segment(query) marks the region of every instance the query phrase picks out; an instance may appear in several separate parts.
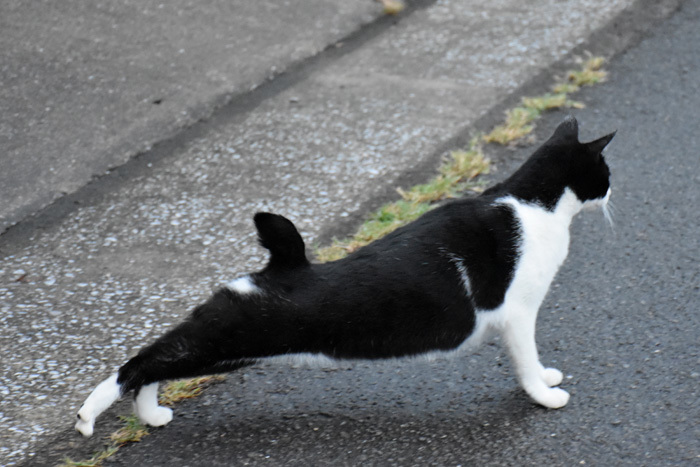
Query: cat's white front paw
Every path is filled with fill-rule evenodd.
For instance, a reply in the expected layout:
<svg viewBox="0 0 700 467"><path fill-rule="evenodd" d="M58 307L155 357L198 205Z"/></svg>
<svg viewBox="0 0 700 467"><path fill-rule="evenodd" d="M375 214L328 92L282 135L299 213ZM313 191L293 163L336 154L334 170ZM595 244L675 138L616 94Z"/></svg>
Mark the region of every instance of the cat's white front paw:
<svg viewBox="0 0 700 467"><path fill-rule="evenodd" d="M89 409L84 408L86 407L81 407L78 413L78 420L75 425L75 429L83 435L83 436L88 437L92 436L94 429L94 425L95 419L94 414L91 414Z"/></svg>
<svg viewBox="0 0 700 467"><path fill-rule="evenodd" d="M155 427L163 426L169 423L173 417L173 413L172 409L166 407L158 406L150 410L137 411L137 415L142 423Z"/></svg>
<svg viewBox="0 0 700 467"><path fill-rule="evenodd" d="M556 409L563 407L568 403L570 397L569 393L559 388L541 388L536 391L527 391L534 401L547 408Z"/></svg>
<svg viewBox="0 0 700 467"><path fill-rule="evenodd" d="M563 378L563 373L557 369L553 368L544 368L541 373L541 376L546 385L550 387L558 386L562 382Z"/></svg>

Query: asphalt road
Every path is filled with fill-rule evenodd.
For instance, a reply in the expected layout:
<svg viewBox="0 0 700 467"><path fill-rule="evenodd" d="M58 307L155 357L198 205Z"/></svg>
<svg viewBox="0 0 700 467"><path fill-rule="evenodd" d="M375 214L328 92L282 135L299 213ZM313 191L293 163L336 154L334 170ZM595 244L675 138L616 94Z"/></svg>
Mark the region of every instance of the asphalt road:
<svg viewBox="0 0 700 467"><path fill-rule="evenodd" d="M694 465L700 460L699 408L698 287L698 154L700 59L697 49L700 1L688 0L675 17L643 33L648 38L612 61L610 81L578 95L589 107L577 112L584 137L593 138L614 129L620 130L609 150L617 221L614 234L597 214L583 214L574 224L571 254L542 309L537 337L544 361L563 369L572 400L564 410L548 411L532 405L520 390L498 342L465 359L432 363L411 361L351 364L328 370L262 365L232 375L198 399L178 406L173 423L118 453L113 465L289 465L362 464L511 465L515 464ZM141 343L159 333L218 282L259 264L262 252L255 248L249 214L260 207L290 213L308 239L326 238L394 188L409 163L426 168L425 151L439 159L441 143L461 132L463 141L472 129L444 125L457 119L477 126L495 122L488 96L527 92L534 66L513 50L484 57L479 69L498 70L499 61L515 63L510 84L505 73L488 75L490 87L477 88L450 50L469 53L469 41L443 42L439 32L460 27L449 2L442 2L387 34L299 80L297 84L250 105L250 113L225 116L139 159L127 168L66 200L81 207L63 210L59 221L16 227L3 237L2 325L11 332L0 338L6 356L0 388L6 402L2 423L10 425L12 447L33 435L29 465L52 465L60 456L87 457L116 426L115 414L130 412L125 400L98 420L97 436L87 441L71 431L72 412L95 382ZM542 50L533 46L545 32L565 35L576 22L576 14L560 29L543 28L522 40L549 65L585 35L585 29ZM386 57L403 57L387 65L408 75L421 67L418 56L447 57L404 86L379 67ZM528 149L496 151L497 178L506 175L527 155ZM538 124L538 140L544 140L564 114L551 114ZM410 98L400 105L388 95L391 88ZM530 13L527 26L535 29L544 12ZM375 71L367 78L346 73L359 68ZM333 99L332 87L357 91ZM328 158L322 154L332 140L341 141ZM466 89L476 89L477 98L455 97ZM283 178L295 166L298 180ZM255 182L255 192L243 187L243 181ZM408 121L417 111L425 121ZM242 128L229 135L231 121ZM476 109L460 110L469 101Z"/></svg>
<svg viewBox="0 0 700 467"><path fill-rule="evenodd" d="M333 370L295 369L262 365L234 375L199 399L179 406L174 422L118 454L113 465L534 465L700 465L700 262L700 218L696 212L700 201L700 50L700 0L690 0L673 17L648 33L648 38L610 63L610 80L579 95L588 107L575 113L583 124L582 137L590 139L615 129L619 131L607 154L613 175L613 201L617 213L614 233L607 227L600 214L583 213L574 223L571 253L540 312L538 340L544 361L562 369L567 376L562 386L572 393L571 403L563 410L551 411L534 406L517 387L501 347L493 344L462 360L432 363L414 362L356 363ZM505 175L528 154L524 148L501 159L498 173ZM538 124L538 139L545 138L563 114L553 113Z"/></svg>

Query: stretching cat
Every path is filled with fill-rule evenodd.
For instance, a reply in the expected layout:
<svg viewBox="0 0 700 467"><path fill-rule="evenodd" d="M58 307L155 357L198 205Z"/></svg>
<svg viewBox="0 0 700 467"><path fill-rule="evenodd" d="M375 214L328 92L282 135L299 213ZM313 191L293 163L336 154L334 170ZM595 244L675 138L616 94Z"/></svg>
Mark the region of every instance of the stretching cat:
<svg viewBox="0 0 700 467"><path fill-rule="evenodd" d="M570 394L556 387L563 380L561 371L541 365L535 344L535 323L538 310L557 271L568 254L570 220L584 207L605 207L610 195L608 168L601 153L615 133L588 143L579 143L577 121L570 117L559 125L552 137L525 162L511 177L475 198L462 199L442 205L402 228L340 260L323 264L312 264L306 259L304 242L292 223L280 215L258 212L254 219L262 246L270 251L270 261L262 271L234 280L191 313L185 321L143 349L91 393L79 411L76 429L86 436L92 435L95 419L124 393L135 390L134 409L143 423L160 427L172 420L172 409L157 406L158 381L237 370L264 358L287 355L307 355L335 359L373 359L453 352L474 346L492 329L502 334L523 389L534 401L548 408L564 407Z"/></svg>

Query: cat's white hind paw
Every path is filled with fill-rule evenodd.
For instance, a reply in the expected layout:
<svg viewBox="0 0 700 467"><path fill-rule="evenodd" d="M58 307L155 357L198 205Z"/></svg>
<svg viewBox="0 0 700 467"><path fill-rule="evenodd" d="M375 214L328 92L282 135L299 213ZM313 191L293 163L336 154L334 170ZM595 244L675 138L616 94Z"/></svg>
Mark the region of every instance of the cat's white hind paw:
<svg viewBox="0 0 700 467"><path fill-rule="evenodd" d="M143 423L156 427L163 426L170 422L173 417L173 413L171 409L164 407L158 405L158 382L141 387L134 402L134 410L136 414Z"/></svg>
<svg viewBox="0 0 700 467"><path fill-rule="evenodd" d="M173 413L172 409L166 407L158 406L150 410L142 411L136 413L142 423L147 424L154 427L158 427L163 426L167 424L171 421L173 417Z"/></svg>
<svg viewBox="0 0 700 467"><path fill-rule="evenodd" d="M117 382L118 378L117 372L99 384L90 394L81 407L78 412L78 421L75 426L75 429L88 438L93 434L95 419L120 397L121 393L121 385Z"/></svg>
<svg viewBox="0 0 700 467"><path fill-rule="evenodd" d="M547 408L556 409L563 407L568 403L570 397L569 393L559 388L543 388L535 392L528 391L528 393L533 399L537 403Z"/></svg>
<svg viewBox="0 0 700 467"><path fill-rule="evenodd" d="M78 413L78 420L75 425L75 429L83 435L83 436L88 437L92 436L94 428L95 417L87 413L89 411L82 408Z"/></svg>
<svg viewBox="0 0 700 467"><path fill-rule="evenodd" d="M548 387L552 387L557 386L562 383L563 377L563 373L557 369L553 368L543 368L541 375L543 380Z"/></svg>

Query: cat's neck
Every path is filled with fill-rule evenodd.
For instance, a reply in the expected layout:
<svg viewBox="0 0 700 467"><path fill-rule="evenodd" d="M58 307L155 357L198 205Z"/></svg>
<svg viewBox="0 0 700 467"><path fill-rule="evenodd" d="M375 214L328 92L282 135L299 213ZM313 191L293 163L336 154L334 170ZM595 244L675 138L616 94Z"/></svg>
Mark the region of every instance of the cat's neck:
<svg viewBox="0 0 700 467"><path fill-rule="evenodd" d="M516 193L511 193L509 197L517 202L522 203L539 208L547 212L551 215L558 219L558 221L567 226L571 223L573 217L581 211L583 204L571 189L567 187L555 202L550 206L545 205L537 199L530 199L526 196L520 196Z"/></svg>
<svg viewBox="0 0 700 467"><path fill-rule="evenodd" d="M551 212L558 208L572 215L576 213L576 203L567 194L567 190L573 195L552 173L536 161L528 161L510 177L504 181L485 191L483 195L494 195L499 198L510 196L525 203L540 206Z"/></svg>
<svg viewBox="0 0 700 467"><path fill-rule="evenodd" d="M554 214L566 219L570 222L572 218L582 210L583 204L572 190L567 187L558 201L553 210Z"/></svg>

